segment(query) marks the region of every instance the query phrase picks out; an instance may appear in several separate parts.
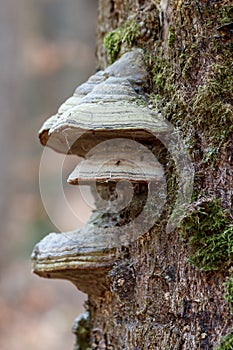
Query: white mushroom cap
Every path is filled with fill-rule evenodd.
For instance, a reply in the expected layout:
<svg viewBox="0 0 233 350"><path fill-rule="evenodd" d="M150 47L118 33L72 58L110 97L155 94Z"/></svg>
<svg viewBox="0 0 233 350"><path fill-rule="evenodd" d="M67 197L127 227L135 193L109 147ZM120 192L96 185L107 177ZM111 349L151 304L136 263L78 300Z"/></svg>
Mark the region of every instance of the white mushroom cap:
<svg viewBox="0 0 233 350"><path fill-rule="evenodd" d="M108 140L94 147L88 154L85 159L82 160L70 175L68 179L68 183L76 185L79 184L90 184L94 182L98 183L125 181L129 181L135 183L141 183L158 182L163 179L164 173L162 166L154 156L153 153L144 146L134 141L118 138L120 139Z"/></svg>
<svg viewBox="0 0 233 350"><path fill-rule="evenodd" d="M57 114L48 119L41 128L39 135L42 144L48 146L61 153L70 153L84 156L95 145L101 141L118 137L130 138L145 143L151 142L155 135L160 135L168 132L169 128L160 113L150 110L146 105L145 101L140 93L140 89L146 80L146 70L144 65L142 51L138 49L123 55L120 59L103 71L98 72L76 90L73 96L66 101L59 109Z"/></svg>

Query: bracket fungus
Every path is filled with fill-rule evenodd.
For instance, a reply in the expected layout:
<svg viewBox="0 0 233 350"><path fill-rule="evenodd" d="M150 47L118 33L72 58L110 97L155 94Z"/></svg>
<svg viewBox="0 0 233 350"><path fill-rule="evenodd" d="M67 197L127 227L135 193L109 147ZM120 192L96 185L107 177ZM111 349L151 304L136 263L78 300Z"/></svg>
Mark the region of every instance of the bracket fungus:
<svg viewBox="0 0 233 350"><path fill-rule="evenodd" d="M116 260L117 248L128 244L138 237L138 232L145 233L150 229L161 211L165 200L166 190L166 184L163 168L159 163L149 147L156 144L156 137L165 139L170 132L171 127L157 111L153 111L147 106L143 88L147 78L143 57L143 52L139 48L125 54L117 61L103 71L98 72L76 89L74 95L61 105L57 114L46 121L40 130L39 135L41 143L59 152L66 154L74 154L85 158L71 174L68 179L69 183L76 185L88 184L93 186L97 207L84 227L75 231L63 233L51 233L36 245L32 254L33 270L36 274L45 277L69 279L81 290L89 294L100 294L108 284L107 279L107 273L111 268ZM147 219L147 212L153 213L151 223Z"/></svg>
<svg viewBox="0 0 233 350"><path fill-rule="evenodd" d="M161 115L156 111L152 111L147 107L143 92L143 86L146 82L147 75L143 58L142 50L136 49L131 52L127 53L104 71L99 71L86 82L76 89L73 96L63 103L59 109L57 114L48 119L42 127L39 133L40 140L42 144L52 148L58 152L68 154L75 154L83 157L93 146L102 141L121 137L134 139L136 141L148 144L154 139L154 134L159 135L166 135L170 127Z"/></svg>
<svg viewBox="0 0 233 350"><path fill-rule="evenodd" d="M86 185L94 183L103 183L124 181L128 181L134 183L140 183L159 182L164 175L162 167L155 157L151 153L151 152L141 145L134 141L122 138L116 138L101 143L91 149L83 160L78 165L70 175L67 181L71 184L76 185L81 184Z"/></svg>

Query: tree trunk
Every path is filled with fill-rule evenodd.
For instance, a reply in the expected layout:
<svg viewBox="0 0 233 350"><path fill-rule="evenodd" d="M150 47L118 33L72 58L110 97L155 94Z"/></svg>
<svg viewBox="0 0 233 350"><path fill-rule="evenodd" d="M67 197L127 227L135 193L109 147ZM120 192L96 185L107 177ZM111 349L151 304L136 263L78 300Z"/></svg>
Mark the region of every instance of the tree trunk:
<svg viewBox="0 0 233 350"><path fill-rule="evenodd" d="M186 216L175 231L170 234L166 232L164 222L160 221L148 233L126 248L117 249L118 259L109 274L110 288L100 297L89 296L89 305L91 329L91 349L125 349L129 350L156 349L213 349L219 345L222 337L232 332L230 306L226 299L226 284L230 277L230 264L232 260L232 243L231 218L233 198L232 193L232 143L233 100L232 77L233 70L232 59L232 25L224 26L233 20L233 7L229 1L220 2L203 0L191 1L148 0L144 1L118 0L99 0L98 42L97 47L98 68L103 68L133 46L143 48L149 74L147 92L150 103L162 113L166 119L181 131L195 169L195 178L193 192L193 201ZM110 39L105 39L108 32L116 33L119 28L124 32L128 30L133 22L136 33L132 33L131 40L120 39L115 48ZM216 244L224 236L222 248L217 248L217 252L209 246L211 238ZM232 349L232 339L230 334L223 342L224 349ZM228 301L232 299L228 285ZM169 181L172 175L170 169L167 176ZM208 247L214 255L209 254ZM175 192L175 185L171 190Z"/></svg>
<svg viewBox="0 0 233 350"><path fill-rule="evenodd" d="M79 88L71 99L67 100L58 113L46 122L40 132L41 142L60 152L76 154L85 157L84 163L71 174L68 181L76 185L82 179L86 183L97 182L96 210L84 228L60 235L53 233L44 238L35 248L32 255L34 272L44 277L68 279L89 295L88 304L90 319L84 318L78 320L74 330L77 335L76 349L102 350L107 349L127 350L158 349L233 349L233 343L231 307L233 303L233 283L232 268L233 248L232 201L233 91L232 78L233 6L226 1L220 5L218 1L162 1L99 0L98 42L97 47L98 68L102 70L125 52L131 51L106 70L99 72ZM129 205L118 211L114 201L119 198L119 204L126 191L114 187L119 179L131 181L134 192ZM144 166L134 172L130 164L139 157ZM110 140L110 144L94 155L87 152ZM161 215L152 226L147 220L157 212L163 207ZM153 173L148 152L158 158ZM140 154L140 150L139 141L147 145L147 152ZM151 181L141 177L141 170L154 177ZM130 144L118 141L119 135L131 140ZM162 178L166 184L166 204L164 198ZM145 229L145 233L136 239L137 230ZM107 204L106 208L101 207L101 195ZM106 164L110 158L111 170ZM97 163L98 175L94 170ZM147 73L143 67L145 62Z"/></svg>

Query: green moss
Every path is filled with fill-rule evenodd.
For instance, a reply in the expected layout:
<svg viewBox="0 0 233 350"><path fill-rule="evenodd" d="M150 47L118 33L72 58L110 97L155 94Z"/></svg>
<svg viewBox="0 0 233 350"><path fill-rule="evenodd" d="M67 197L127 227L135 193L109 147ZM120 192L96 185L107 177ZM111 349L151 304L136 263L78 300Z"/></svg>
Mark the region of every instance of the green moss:
<svg viewBox="0 0 233 350"><path fill-rule="evenodd" d="M73 332L76 336L76 342L74 348L74 350L89 350L90 340L90 319L89 314L90 313L86 312L85 313L78 317L75 321L73 325Z"/></svg>
<svg viewBox="0 0 233 350"><path fill-rule="evenodd" d="M225 290L225 300L231 305L232 313L233 311L233 275L231 275L226 281L224 284Z"/></svg>
<svg viewBox="0 0 233 350"><path fill-rule="evenodd" d="M173 125L180 127L185 137L192 128L196 134L200 134L204 145L208 145L207 155L204 154L205 162L213 166L219 158L220 150L228 140L230 133L233 132L233 107L232 103L233 89L232 79L233 71L232 52L233 48L233 44L231 40L223 40L215 38L220 34L216 28L222 24L231 22L233 19L233 5L221 5L216 2L214 5L203 5L202 9L205 20L202 30L204 36L198 36L194 27L187 35L187 41L185 45L181 40L182 32L174 19L169 29L168 38L168 47L164 48L163 46L158 44L150 59L152 65L148 68L153 72L151 77L153 93L158 95L161 100L161 111ZM195 149L195 140L191 141ZM210 149L214 149L214 152L209 152ZM188 21L186 25L191 25ZM195 14L195 8L193 10Z"/></svg>
<svg viewBox="0 0 233 350"><path fill-rule="evenodd" d="M197 55L198 57L199 53L197 49L197 45L193 45L189 48L189 52L185 55L184 55L182 64L181 65L182 74L182 78L187 79L189 79L191 76L190 72L192 72L193 66L194 68L198 60Z"/></svg>
<svg viewBox="0 0 233 350"><path fill-rule="evenodd" d="M229 334L227 335L223 337L222 337L220 345L215 348L215 350L233 350L233 334Z"/></svg>
<svg viewBox="0 0 233 350"><path fill-rule="evenodd" d="M231 102L233 93L233 86L231 77L233 73L233 62L228 63L227 65L215 65L211 67L211 71L207 77L203 85L199 87L196 95L193 99L193 105L192 109L195 120L198 127L205 131L210 141L215 144L224 140L226 140L226 138L233 129L233 110Z"/></svg>
<svg viewBox="0 0 233 350"><path fill-rule="evenodd" d="M207 71L203 77L200 85L192 85L194 80L192 71L193 67L198 67L198 56L199 52L194 45L188 54L181 53L178 58L179 63L179 67L173 65L170 60L166 59L161 53L153 59L152 74L153 87L154 93L158 95L160 99L160 110L173 125L180 127L184 133L184 137L190 134L190 130L200 131L208 145L207 154L204 153L203 157L205 161L211 164L215 162L221 148L227 141L231 132L233 132L233 108L232 104L233 88L232 80L233 72L233 62L229 58L229 54L233 47L231 42L223 51L222 57L227 57L220 63L209 66ZM190 140L189 144L195 145L195 140ZM181 79L177 79L180 74Z"/></svg>
<svg viewBox="0 0 233 350"><path fill-rule="evenodd" d="M232 260L233 256L233 227L221 231L221 233L208 237L200 237L196 234L190 241L193 246L196 246L196 252L190 257L189 261L194 265L205 271L217 270L223 266L229 265Z"/></svg>
<svg viewBox="0 0 233 350"><path fill-rule="evenodd" d="M126 21L122 26L116 29L109 33L107 33L104 39L104 46L106 47L108 55L109 55L111 63L113 63L116 59L120 51L121 47L121 45L125 42L128 47L132 47L139 36L140 34L139 29L139 25L134 21Z"/></svg>
<svg viewBox="0 0 233 350"><path fill-rule="evenodd" d="M224 210L220 205L218 201L214 200L213 201L205 202L196 207L188 216L182 220L180 227L183 239L186 238L191 248L191 255L189 259L189 262L203 271L219 270L229 266L233 259L233 226L230 225L230 220Z"/></svg>
<svg viewBox="0 0 233 350"><path fill-rule="evenodd" d="M221 24L225 24L232 21L233 19L233 5L231 4L227 4L229 5L221 5L219 9L219 17Z"/></svg>
<svg viewBox="0 0 233 350"><path fill-rule="evenodd" d="M168 45L171 46L175 41L175 33L173 27L170 26L169 28L168 39Z"/></svg>
<svg viewBox="0 0 233 350"><path fill-rule="evenodd" d="M117 29L107 34L106 35L104 39L104 44L107 50L107 52L110 58L110 62L113 63L116 59L121 47L122 39L122 33L120 29Z"/></svg>
<svg viewBox="0 0 233 350"><path fill-rule="evenodd" d="M162 96L166 97L170 96L173 91L175 91L174 80L174 72L171 65L163 56L161 53L157 55L159 56L154 57L153 60L151 69L152 73L152 80L154 87L155 92L159 95Z"/></svg>

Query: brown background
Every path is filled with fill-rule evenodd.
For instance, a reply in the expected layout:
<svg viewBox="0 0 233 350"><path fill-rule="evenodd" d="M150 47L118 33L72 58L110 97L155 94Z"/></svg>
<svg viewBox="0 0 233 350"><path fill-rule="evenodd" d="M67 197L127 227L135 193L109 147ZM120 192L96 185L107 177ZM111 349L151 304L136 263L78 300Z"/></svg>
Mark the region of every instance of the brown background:
<svg viewBox="0 0 233 350"><path fill-rule="evenodd" d="M72 348L71 326L74 319L82 310L84 295L76 291L75 287L63 281L51 281L43 280L31 274L30 254L34 245L46 234L52 230L58 231L60 227L55 227L48 216L41 201L38 177L41 154L43 150L37 139L37 132L44 120L54 112L64 99L71 95L76 86L87 79L95 70L95 39L97 4L96 0L39 0L2 0L0 15L0 135L0 247L0 346L1 350L17 350L28 349L39 350ZM73 229L64 218L69 217L63 214L63 209L59 204L55 194L51 201L55 203L55 217L62 218L62 226L66 229ZM46 167L42 174L46 178ZM48 174L52 165L48 164ZM57 158L54 154L55 163Z"/></svg>

